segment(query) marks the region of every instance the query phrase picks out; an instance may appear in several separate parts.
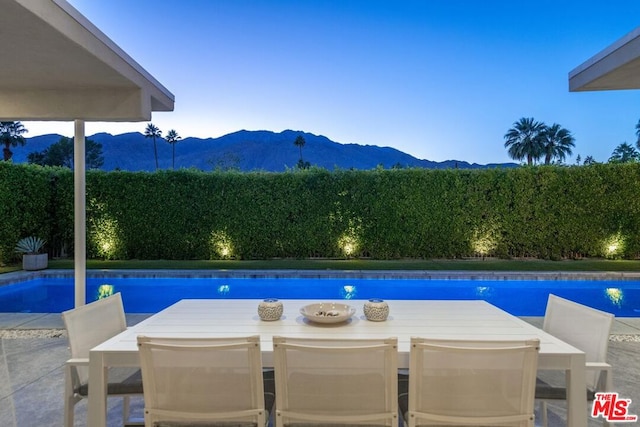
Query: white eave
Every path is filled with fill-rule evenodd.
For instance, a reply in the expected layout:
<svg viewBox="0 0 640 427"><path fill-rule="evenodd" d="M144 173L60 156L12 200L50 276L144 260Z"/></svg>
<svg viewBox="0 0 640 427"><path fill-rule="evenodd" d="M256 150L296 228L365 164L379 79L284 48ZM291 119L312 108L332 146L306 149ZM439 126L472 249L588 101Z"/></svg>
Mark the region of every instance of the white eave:
<svg viewBox="0 0 640 427"><path fill-rule="evenodd" d="M0 40L2 47L0 70L0 120L46 120L65 121L74 120L97 121L149 121L153 111L174 111L174 96L153 77L95 26L64 0L0 0Z"/></svg>
<svg viewBox="0 0 640 427"><path fill-rule="evenodd" d="M573 70L569 74L569 91L590 91L640 89L640 28L637 28L612 44Z"/></svg>

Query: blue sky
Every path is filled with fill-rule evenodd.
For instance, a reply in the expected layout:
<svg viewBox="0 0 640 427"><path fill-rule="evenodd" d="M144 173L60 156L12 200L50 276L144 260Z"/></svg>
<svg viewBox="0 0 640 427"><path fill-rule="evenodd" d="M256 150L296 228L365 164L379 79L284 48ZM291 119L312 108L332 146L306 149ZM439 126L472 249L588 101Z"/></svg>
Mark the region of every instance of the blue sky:
<svg viewBox="0 0 640 427"><path fill-rule="evenodd" d="M572 131L576 139L574 155L591 155L598 161L606 161L615 147L622 142L636 143L635 125L640 117L640 91L568 93L568 72L639 25L640 3L636 0L594 1L388 0L68 0L175 95L175 112L154 114L152 122L165 132L173 127L181 136L216 137L239 130L303 130L341 142L394 147L420 158L438 161L453 159L485 164L509 161L502 136L520 117L533 117L548 124L558 123ZM143 131L146 123L87 123L86 133ZM31 136L49 133L73 134L73 124L24 122Z"/></svg>

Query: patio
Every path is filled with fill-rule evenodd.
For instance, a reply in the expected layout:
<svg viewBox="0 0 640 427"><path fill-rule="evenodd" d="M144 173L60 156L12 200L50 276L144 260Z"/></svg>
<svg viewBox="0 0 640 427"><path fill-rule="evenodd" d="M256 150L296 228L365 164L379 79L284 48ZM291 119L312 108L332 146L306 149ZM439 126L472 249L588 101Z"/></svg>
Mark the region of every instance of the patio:
<svg viewBox="0 0 640 427"><path fill-rule="evenodd" d="M10 39L4 41L15 50L10 56L15 67L4 67L2 94L4 103L0 104L0 115L5 120L75 120L76 141L84 141L84 121L145 121L150 119L152 111L172 111L174 106L174 97L124 52L64 2L49 2L40 4L44 11L23 0L3 1L5 30ZM0 425L7 427L26 426L60 426L63 418L63 366L69 355L60 314L14 314L0 313ZM621 318L616 320L609 349L609 361L614 367L614 389L624 398L632 398L631 413L640 414L640 367L636 359L640 350L640 318ZM77 142L76 163L76 288L82 290L86 264L85 249L84 153L84 144ZM590 89L612 89L607 81L592 87L578 81L583 71L597 75L585 77L587 83L600 77L601 69L593 66L614 50L637 58L636 48L639 33L635 33L572 72L571 90ZM108 413L108 425L118 426L121 420L121 405L117 399L111 399ZM554 412L550 417L550 426L564 426L562 407L550 406ZM86 425L86 401L76 406L76 426ZM620 69L620 73L605 73L607 77L616 80L627 73L615 56L609 68ZM631 83L623 81L621 86L637 88L636 73L628 73L633 76ZM145 315L129 315L128 324L134 324L143 319ZM60 56L53 62L49 52L65 52L67 56ZM142 417L141 401L137 400L133 410ZM59 76L39 73L42 69L59 71ZM532 323L541 327L542 318L527 318ZM23 36L45 33L40 39ZM591 420L589 426L601 425L600 421ZM79 294L76 301L84 301L84 295ZM70 34L60 33L60 27Z"/></svg>
<svg viewBox="0 0 640 427"><path fill-rule="evenodd" d="M0 425L7 427L30 426L58 426L62 424L63 414L63 366L69 354L60 314L0 313ZM640 318L618 318L614 324L609 349L609 360L614 368L614 389L623 398L633 399L630 409L631 414L640 414L640 391L637 386L640 381L640 367L637 363L637 355L640 351ZM108 426L119 426L121 421L121 403L119 399L109 399ZM564 426L562 406L551 405L550 426ZM86 402L82 401L76 407L76 426L86 426ZM127 323L132 325L144 319L147 315L127 315ZM133 403L134 416L142 416L142 401L138 399ZM524 318L535 326L541 326L542 318ZM589 426L600 426L600 421L590 420Z"/></svg>

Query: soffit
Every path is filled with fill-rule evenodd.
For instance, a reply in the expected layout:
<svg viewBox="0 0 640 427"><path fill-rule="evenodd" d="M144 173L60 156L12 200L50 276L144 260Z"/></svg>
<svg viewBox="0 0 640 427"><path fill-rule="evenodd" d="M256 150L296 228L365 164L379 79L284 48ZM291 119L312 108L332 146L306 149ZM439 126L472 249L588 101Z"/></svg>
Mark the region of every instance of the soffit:
<svg viewBox="0 0 640 427"><path fill-rule="evenodd" d="M172 111L174 107L174 97L171 93L104 34L64 0L0 0L0 39L2 43L2 64L0 68L0 118L14 120L65 120L136 121L149 120L152 111Z"/></svg>
<svg viewBox="0 0 640 427"><path fill-rule="evenodd" d="M640 88L640 28L638 28L623 37L589 59L569 73L569 91L589 91L635 89Z"/></svg>

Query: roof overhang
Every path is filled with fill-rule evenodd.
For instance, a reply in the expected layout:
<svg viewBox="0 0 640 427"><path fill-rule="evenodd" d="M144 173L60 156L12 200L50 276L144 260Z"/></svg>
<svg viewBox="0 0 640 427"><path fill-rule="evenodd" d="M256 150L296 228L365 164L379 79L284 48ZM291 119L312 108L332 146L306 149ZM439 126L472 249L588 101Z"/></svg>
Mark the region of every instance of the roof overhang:
<svg viewBox="0 0 640 427"><path fill-rule="evenodd" d="M640 28L637 28L574 69L569 74L569 91L590 91L636 89L640 89Z"/></svg>
<svg viewBox="0 0 640 427"><path fill-rule="evenodd" d="M0 67L0 120L48 120L65 121L74 120L97 121L149 121L153 111L174 111L174 96L154 78L86 18L64 0L0 0L0 39L2 43L2 63Z"/></svg>

